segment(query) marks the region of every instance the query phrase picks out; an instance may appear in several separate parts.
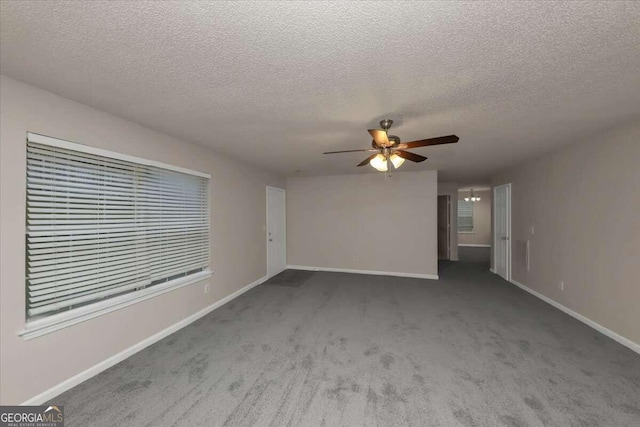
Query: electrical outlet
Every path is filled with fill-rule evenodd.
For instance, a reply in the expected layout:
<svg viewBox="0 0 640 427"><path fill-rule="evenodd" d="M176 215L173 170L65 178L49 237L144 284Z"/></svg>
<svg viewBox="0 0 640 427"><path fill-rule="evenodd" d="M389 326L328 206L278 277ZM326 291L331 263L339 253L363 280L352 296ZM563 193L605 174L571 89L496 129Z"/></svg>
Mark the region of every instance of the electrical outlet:
<svg viewBox="0 0 640 427"><path fill-rule="evenodd" d="M534 230L535 232L534 226L532 226L531 225L530 230L531 235L534 235Z"/></svg>
<svg viewBox="0 0 640 427"><path fill-rule="evenodd" d="M205 283L204 292L206 294L210 293L209 292L210 286L211 285L207 283L206 285Z"/></svg>
<svg viewBox="0 0 640 427"><path fill-rule="evenodd" d="M559 283L559 287L561 291L564 291L564 281L561 280Z"/></svg>

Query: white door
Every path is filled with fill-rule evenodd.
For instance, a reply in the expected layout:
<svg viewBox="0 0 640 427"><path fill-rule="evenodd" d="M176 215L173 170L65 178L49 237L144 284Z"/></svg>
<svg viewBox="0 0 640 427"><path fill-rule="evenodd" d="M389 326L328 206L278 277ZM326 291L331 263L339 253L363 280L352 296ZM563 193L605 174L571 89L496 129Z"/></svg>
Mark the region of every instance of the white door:
<svg viewBox="0 0 640 427"><path fill-rule="evenodd" d="M506 280L510 280L511 272L511 184L502 185L494 187L494 237L493 241L494 257L494 266L495 272Z"/></svg>
<svg viewBox="0 0 640 427"><path fill-rule="evenodd" d="M267 273L268 277L272 277L283 271L286 267L286 224L285 213L286 207L285 190L272 187L267 187L267 230Z"/></svg>

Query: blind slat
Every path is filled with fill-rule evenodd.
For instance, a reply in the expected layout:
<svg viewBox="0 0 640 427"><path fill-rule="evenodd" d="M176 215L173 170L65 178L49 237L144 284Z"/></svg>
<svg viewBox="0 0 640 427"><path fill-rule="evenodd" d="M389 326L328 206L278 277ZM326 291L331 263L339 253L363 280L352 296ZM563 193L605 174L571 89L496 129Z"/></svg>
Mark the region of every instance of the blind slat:
<svg viewBox="0 0 640 427"><path fill-rule="evenodd" d="M146 164L84 152L79 144L78 150L28 141L27 147L27 313L29 317L45 315L158 283L207 268L209 263L209 178Z"/></svg>
<svg viewBox="0 0 640 427"><path fill-rule="evenodd" d="M469 232L473 231L473 202L462 200L458 200L458 232Z"/></svg>

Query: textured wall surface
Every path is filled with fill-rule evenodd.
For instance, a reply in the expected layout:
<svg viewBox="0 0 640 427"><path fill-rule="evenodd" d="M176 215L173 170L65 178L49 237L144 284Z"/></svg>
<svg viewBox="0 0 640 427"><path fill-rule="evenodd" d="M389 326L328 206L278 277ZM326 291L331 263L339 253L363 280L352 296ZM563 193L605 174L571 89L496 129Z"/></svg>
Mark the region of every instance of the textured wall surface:
<svg viewBox="0 0 640 427"><path fill-rule="evenodd" d="M0 392L1 404L18 404L28 399L208 306L236 290L266 275L266 244L264 230L266 207L265 185L284 187L285 181L279 177L197 146L170 137L2 76L0 83L1 96L0 113L0 178L0 229L2 237L0 245L0 306L2 317L0 328L0 375L2 379ZM211 174L211 251L213 276L210 280L212 290L205 296L203 288L204 283L191 285L41 337L26 341L17 335L25 326L25 219L26 131L34 132L200 171Z"/></svg>
<svg viewBox="0 0 640 427"><path fill-rule="evenodd" d="M433 171L394 173L391 178L385 178L384 174L349 175L297 178L288 178L287 183L287 236L288 264L297 265L433 275L437 275L437 173Z"/></svg>
<svg viewBox="0 0 640 427"><path fill-rule="evenodd" d="M582 141L553 154L511 169L495 177L494 184L512 183L512 241L530 241L530 270L526 271L526 262L513 262L513 279L635 342L640 343L640 186L640 122ZM564 291L558 284L564 281Z"/></svg>

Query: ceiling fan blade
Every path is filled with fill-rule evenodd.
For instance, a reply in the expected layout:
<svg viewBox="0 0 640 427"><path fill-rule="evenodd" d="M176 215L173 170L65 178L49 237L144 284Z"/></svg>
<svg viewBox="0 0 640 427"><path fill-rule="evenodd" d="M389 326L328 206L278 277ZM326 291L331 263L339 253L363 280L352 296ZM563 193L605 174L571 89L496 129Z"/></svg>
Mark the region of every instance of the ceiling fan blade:
<svg viewBox="0 0 640 427"><path fill-rule="evenodd" d="M363 166L369 163L372 159L378 155L378 153L375 153L368 157L356 166L359 166L357 167ZM376 151L378 151L377 149Z"/></svg>
<svg viewBox="0 0 640 427"><path fill-rule="evenodd" d="M390 145L386 130L380 129L369 129L368 132L370 133L374 140L376 144L382 147L386 147Z"/></svg>
<svg viewBox="0 0 640 427"><path fill-rule="evenodd" d="M455 135L449 135L445 136L433 138L414 141L399 144L398 147L400 149L405 149L436 145L445 144L456 143L459 141L459 137Z"/></svg>
<svg viewBox="0 0 640 427"><path fill-rule="evenodd" d="M400 150L396 150L393 152L399 156L405 159L415 162L421 162L428 159L428 158L417 154L406 151Z"/></svg>
<svg viewBox="0 0 640 427"><path fill-rule="evenodd" d="M325 152L322 154L333 154L338 153L357 152L365 152L380 151L376 149L357 149L355 150L349 150L335 151Z"/></svg>

